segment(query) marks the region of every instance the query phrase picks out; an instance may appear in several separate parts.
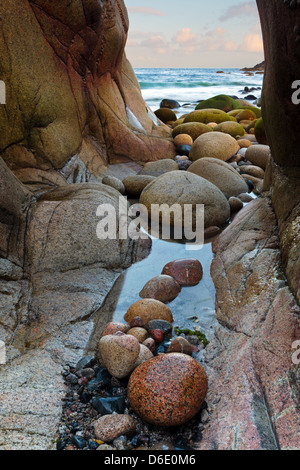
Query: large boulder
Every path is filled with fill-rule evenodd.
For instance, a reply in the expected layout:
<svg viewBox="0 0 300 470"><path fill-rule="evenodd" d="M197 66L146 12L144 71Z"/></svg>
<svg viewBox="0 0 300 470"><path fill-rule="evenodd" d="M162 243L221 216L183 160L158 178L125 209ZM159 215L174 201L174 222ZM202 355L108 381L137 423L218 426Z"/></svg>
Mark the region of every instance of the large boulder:
<svg viewBox="0 0 300 470"><path fill-rule="evenodd" d="M193 418L201 408L207 392L208 382L206 374L202 366L194 359L185 354L177 353L170 353L153 358L139 366L131 375L128 386L128 398L132 407L145 421L158 426L178 426L183 424Z"/></svg>
<svg viewBox="0 0 300 470"><path fill-rule="evenodd" d="M210 108L219 109L225 112L227 112L236 109L240 106L238 102L229 96L227 95L219 95L201 102L196 106L197 111L198 110Z"/></svg>
<svg viewBox="0 0 300 470"><path fill-rule="evenodd" d="M237 196L240 194L248 191L248 186L244 179L237 173L237 171L228 164L220 160L213 158L203 158L196 161L189 167L188 171L208 180L220 189L226 197Z"/></svg>
<svg viewBox="0 0 300 470"><path fill-rule="evenodd" d="M165 204L170 207L174 204L180 205L183 213L184 205L192 205L193 211L193 225L196 220L196 205L204 204L205 208L205 212L204 223L205 227L224 225L230 215L230 209L229 204L222 192L214 185L208 181L194 174L185 172L177 171L179 172L171 172L161 176L147 186L142 193L140 199L140 203L145 205L150 215L151 213L151 206L156 204L160 205ZM170 217L171 224L175 225L174 217L174 213L171 212Z"/></svg>
<svg viewBox="0 0 300 470"><path fill-rule="evenodd" d="M227 134L220 132L214 132L205 134L197 138L192 147L189 156L192 161L207 157L210 158L215 158L223 161L227 161L231 159L240 149L240 148L236 140L231 136Z"/></svg>
<svg viewBox="0 0 300 470"><path fill-rule="evenodd" d="M194 141L195 140L201 135L208 132L212 132L212 128L203 123L199 122L186 122L188 123L184 123L177 126L173 129L172 134L173 138L176 138L178 135L185 134L189 135L193 140Z"/></svg>
<svg viewBox="0 0 300 470"><path fill-rule="evenodd" d="M231 121L231 117L226 113L225 112L218 109L203 109L199 110L193 111L184 118L184 123L197 122L203 123L204 124L208 124L213 122L218 124L222 122L229 121Z"/></svg>
<svg viewBox="0 0 300 470"><path fill-rule="evenodd" d="M167 172L174 171L179 171L177 163L173 160L169 159L164 159L164 160L153 162L149 162L145 164L143 168L139 173L138 175L145 176L152 176L156 177L161 175Z"/></svg>
<svg viewBox="0 0 300 470"><path fill-rule="evenodd" d="M1 79L6 83L6 106L0 106L0 153L12 169L21 168L52 170L62 169L76 153L94 176L98 176L107 164L132 160L145 161L176 156L169 129L158 121L150 110L145 106L135 74L124 53L128 29L128 16L123 0L115 3L84 0L79 2L63 0L59 2L35 0L25 1L1 0L0 4L5 3L1 9L0 59Z"/></svg>
<svg viewBox="0 0 300 470"><path fill-rule="evenodd" d="M244 136L245 132L244 128L238 123L236 122L224 122L216 126L212 129L216 132L222 132L230 135L235 138L238 136Z"/></svg>

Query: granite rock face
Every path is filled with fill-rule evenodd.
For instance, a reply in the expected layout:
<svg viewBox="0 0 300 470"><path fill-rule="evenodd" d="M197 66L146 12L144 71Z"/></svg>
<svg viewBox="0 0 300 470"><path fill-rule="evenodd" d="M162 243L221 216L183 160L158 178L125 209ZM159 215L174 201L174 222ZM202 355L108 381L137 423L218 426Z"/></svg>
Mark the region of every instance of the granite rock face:
<svg viewBox="0 0 300 470"><path fill-rule="evenodd" d="M108 2L83 0L54 2L46 0L25 1L1 0L0 5L1 10L0 43L1 78L7 85L6 107L0 106L0 153L12 170L27 170L26 179L42 179L41 171L45 178L53 176L53 170L63 170L73 156L77 156L77 162L73 162L73 175L80 170L83 177L98 176L104 169L106 164L129 161L151 161L175 156L175 147L171 141L169 129L157 120L145 106L135 74L124 53L128 29L128 16L123 0Z"/></svg>
<svg viewBox="0 0 300 470"><path fill-rule="evenodd" d="M295 340L299 339L300 330L299 317L300 311L295 299L286 283L281 267L279 242L275 216L269 200L264 198L252 202L236 217L234 221L213 244L215 255L211 272L216 288L216 311L219 324L216 330L216 337L206 349L205 358L209 380L209 390L207 399L212 412L209 426L203 436L203 440L199 445L199 449L246 450L299 449L299 383L296 378L299 366L292 363L292 346Z"/></svg>

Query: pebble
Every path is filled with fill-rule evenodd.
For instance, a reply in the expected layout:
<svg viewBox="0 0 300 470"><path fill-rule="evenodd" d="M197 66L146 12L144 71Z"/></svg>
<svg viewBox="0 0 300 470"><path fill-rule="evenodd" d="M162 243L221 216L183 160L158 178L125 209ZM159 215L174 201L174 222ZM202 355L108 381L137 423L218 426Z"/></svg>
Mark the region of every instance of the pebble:
<svg viewBox="0 0 300 470"><path fill-rule="evenodd" d="M173 339L168 349L168 353L172 353L176 352L189 355L190 356L192 356L194 349L193 345L188 342L185 338L181 337L176 337L178 338Z"/></svg>
<svg viewBox="0 0 300 470"><path fill-rule="evenodd" d="M193 144L193 139L190 135L186 134L180 134L174 137L174 142L177 147L181 145L187 145L191 147Z"/></svg>
<svg viewBox="0 0 300 470"><path fill-rule="evenodd" d="M79 371L82 369L88 368L92 367L95 363L96 362L94 357L92 356L85 356L81 360L80 359L76 365L75 369L78 371Z"/></svg>
<svg viewBox="0 0 300 470"><path fill-rule="evenodd" d="M207 228L204 230L204 236L205 240L207 240L217 236L218 235L222 232L221 228L216 226L212 226Z"/></svg>
<svg viewBox="0 0 300 470"><path fill-rule="evenodd" d="M136 426L135 422L131 417L127 415L120 414L118 415L107 415L103 416L93 423L96 439L106 442L111 442L122 435L127 436L133 435L136 431Z"/></svg>
<svg viewBox="0 0 300 470"><path fill-rule="evenodd" d="M154 342L159 343L163 342L164 338L164 335L162 331L158 329L154 329L156 330L151 330L151 333L150 331L152 338L156 341Z"/></svg>
<svg viewBox="0 0 300 470"><path fill-rule="evenodd" d="M253 201L253 197L250 195L246 193L243 193L239 195L238 198L239 199L243 202L245 203L249 203L249 202Z"/></svg>
<svg viewBox="0 0 300 470"><path fill-rule="evenodd" d="M138 327L144 328L145 327L145 323L143 319L140 317L136 317L130 322L130 326L131 328Z"/></svg>
<svg viewBox="0 0 300 470"><path fill-rule="evenodd" d="M243 202L238 198L234 197L230 197L229 200L230 207L232 212L237 212L243 208Z"/></svg>
<svg viewBox="0 0 300 470"><path fill-rule="evenodd" d="M155 320L151 320L146 326L147 331L150 332L153 330L161 330L164 334L168 334L171 333L172 329L172 325L168 322L164 320L156 319Z"/></svg>
<svg viewBox="0 0 300 470"><path fill-rule="evenodd" d="M143 345L147 347L151 352L155 352L154 351L156 347L156 344L154 339L153 338L149 338L143 342Z"/></svg>
<svg viewBox="0 0 300 470"><path fill-rule="evenodd" d="M114 413L123 414L125 409L125 399L122 397L94 397L91 401L91 405L97 410L99 414L104 415L106 415Z"/></svg>
<svg viewBox="0 0 300 470"><path fill-rule="evenodd" d="M140 349L140 345L138 340L134 336L128 335L117 336L115 335L109 335L101 338L99 345L99 353L106 368L113 377L120 378L124 378L128 376L132 370L139 355Z"/></svg>
<svg viewBox="0 0 300 470"><path fill-rule="evenodd" d="M170 276L164 275L159 275L149 280L143 288L139 294L141 298L150 298L161 301L161 302L166 303L173 301L177 297L181 291L181 287L175 280L175 279Z"/></svg>
<svg viewBox="0 0 300 470"><path fill-rule="evenodd" d="M120 331L124 333L127 333L129 330L131 325L119 322L111 322L107 324L103 332L102 336L113 335L116 333Z"/></svg>
<svg viewBox="0 0 300 470"><path fill-rule="evenodd" d="M201 264L199 260L195 259L178 259L180 260L172 261L163 267L162 274L171 276L177 281L179 285L183 287L194 286L198 284L202 280L203 276L203 269Z"/></svg>
<svg viewBox="0 0 300 470"><path fill-rule="evenodd" d="M143 343L148 337L148 333L146 329L139 327L134 327L129 330L127 334L130 335L134 336L139 342L139 343Z"/></svg>
<svg viewBox="0 0 300 470"><path fill-rule="evenodd" d="M149 348L143 344L141 344L140 347L140 352L135 364L134 368L138 367L141 364L147 361L153 357L153 355ZM155 347L154 348L155 350Z"/></svg>

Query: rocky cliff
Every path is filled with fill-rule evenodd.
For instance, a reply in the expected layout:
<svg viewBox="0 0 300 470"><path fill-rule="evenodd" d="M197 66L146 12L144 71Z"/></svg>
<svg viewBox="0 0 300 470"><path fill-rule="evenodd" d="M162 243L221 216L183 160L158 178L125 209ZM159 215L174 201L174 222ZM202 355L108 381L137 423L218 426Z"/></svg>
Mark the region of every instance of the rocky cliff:
<svg viewBox="0 0 300 470"><path fill-rule="evenodd" d="M137 80L124 52L128 28L128 16L123 0L106 1L92 0L62 0L58 2L47 0L1 0L0 47L0 75L7 88L6 106L0 106L0 154L11 169L17 172L18 178L24 182L41 181L59 185L63 184L63 178L54 170L62 170L73 157L71 164L73 180L78 179L78 173L82 173L82 179L89 179L90 175L99 176L107 164L128 161L150 161L174 156L174 146L168 139L170 130L159 121L146 106L142 98Z"/></svg>

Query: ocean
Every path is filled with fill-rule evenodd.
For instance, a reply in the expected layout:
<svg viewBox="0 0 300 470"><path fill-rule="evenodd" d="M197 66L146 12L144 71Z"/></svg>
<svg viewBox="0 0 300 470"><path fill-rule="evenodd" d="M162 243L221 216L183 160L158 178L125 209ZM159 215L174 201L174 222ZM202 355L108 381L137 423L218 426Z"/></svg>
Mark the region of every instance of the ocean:
<svg viewBox="0 0 300 470"><path fill-rule="evenodd" d="M221 69L213 68L199 69L195 68L189 69L185 68L181 69L159 68L136 68L135 72L141 88L143 97L146 102L154 112L160 107L161 100L166 98L177 100L185 109L182 114L194 109L198 101L207 99L220 94L226 94L240 98L244 98L249 94L253 95L258 99L261 95L261 89L263 81L263 75L259 74L255 74L251 77L246 75L238 69ZM252 88L260 88L249 93L243 93L245 87ZM221 70L225 73L216 73ZM254 101L248 100L253 103Z"/></svg>

